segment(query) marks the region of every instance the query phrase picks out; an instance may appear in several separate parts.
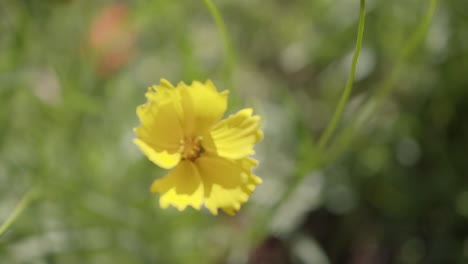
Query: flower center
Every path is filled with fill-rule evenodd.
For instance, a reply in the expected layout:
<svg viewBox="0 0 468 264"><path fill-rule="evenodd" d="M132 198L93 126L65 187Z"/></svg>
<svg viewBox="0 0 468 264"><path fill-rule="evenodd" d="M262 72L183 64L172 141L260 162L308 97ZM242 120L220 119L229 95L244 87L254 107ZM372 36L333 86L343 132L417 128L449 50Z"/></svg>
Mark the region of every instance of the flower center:
<svg viewBox="0 0 468 264"><path fill-rule="evenodd" d="M180 141L181 147L181 152L180 150L183 159L192 160L192 161L199 157L203 152L203 149L201 145L202 137L200 136L198 137L186 137Z"/></svg>

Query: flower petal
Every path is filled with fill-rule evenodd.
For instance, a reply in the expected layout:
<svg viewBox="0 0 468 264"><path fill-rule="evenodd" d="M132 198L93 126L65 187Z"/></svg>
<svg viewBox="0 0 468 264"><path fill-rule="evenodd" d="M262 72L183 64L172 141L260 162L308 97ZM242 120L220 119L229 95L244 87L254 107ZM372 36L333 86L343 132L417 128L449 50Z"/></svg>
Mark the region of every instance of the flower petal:
<svg viewBox="0 0 468 264"><path fill-rule="evenodd" d="M199 210L203 201L203 185L201 179L195 166L191 161L184 160L174 169L167 175L154 181L151 187L151 192L156 193L161 193L160 202L160 206L165 209L171 205L175 207L180 211L184 210L187 206L191 206L196 209Z"/></svg>
<svg viewBox="0 0 468 264"><path fill-rule="evenodd" d="M183 118L183 111L181 101L181 97L179 89L176 89L169 81L165 79L160 79L160 85L155 85L151 87L145 95L149 101L158 102L162 104L167 103L173 103L175 111L177 115L179 122L182 122Z"/></svg>
<svg viewBox="0 0 468 264"><path fill-rule="evenodd" d="M241 205L247 201L251 192L250 167L216 156L209 156L205 155L197 159L195 163L198 169L204 185L204 204L212 214L217 215L218 209L222 209L229 214L233 214L240 209Z"/></svg>
<svg viewBox="0 0 468 264"><path fill-rule="evenodd" d="M234 161L237 165L242 167L244 172L244 178L246 174L247 176L247 182L242 185L242 190L247 194L250 196L253 192L258 184L262 183L262 179L252 173L251 170L252 167L258 165L257 161L254 160L250 158L245 158L243 159L236 161ZM235 206L228 206L221 208L224 212L230 215L235 215L235 214L238 209L237 210Z"/></svg>
<svg viewBox="0 0 468 264"><path fill-rule="evenodd" d="M247 108L240 111L226 119L220 122L210 131L208 135L204 137L203 144L204 150L207 152L230 159L240 159L248 156L254 154L253 146L264 137L260 128L259 119L260 121L260 116L252 116L253 109Z"/></svg>
<svg viewBox="0 0 468 264"><path fill-rule="evenodd" d="M148 158L150 160L154 163L162 168L166 169L170 169L177 165L179 162L181 158L181 154L179 153L170 154L165 151L161 152L157 152L156 150L146 143L140 139L134 139L134 143L139 146L141 150Z"/></svg>
<svg viewBox="0 0 468 264"><path fill-rule="evenodd" d="M179 83L177 87L180 92L182 103L184 118L182 123L187 136L199 136L204 134L221 119L227 107L227 91L219 93L212 82L208 80L205 84L195 81L189 86L183 83Z"/></svg>
<svg viewBox="0 0 468 264"><path fill-rule="evenodd" d="M137 114L141 122L141 126L135 129L138 138L145 142L148 146L152 148L157 152L161 152L165 151L172 153L179 151L180 145L180 140L183 139L183 132L180 121L178 106L181 102L176 99L176 92L170 92L160 89L157 92L151 87L146 94L148 101L146 104L140 105L137 109Z"/></svg>
<svg viewBox="0 0 468 264"><path fill-rule="evenodd" d="M258 165L257 161L251 158L246 158L234 161L237 165L242 167L244 172L247 176L247 181L243 186L244 191L250 195L252 194L255 189L257 185L262 183L262 179L251 172L252 168Z"/></svg>

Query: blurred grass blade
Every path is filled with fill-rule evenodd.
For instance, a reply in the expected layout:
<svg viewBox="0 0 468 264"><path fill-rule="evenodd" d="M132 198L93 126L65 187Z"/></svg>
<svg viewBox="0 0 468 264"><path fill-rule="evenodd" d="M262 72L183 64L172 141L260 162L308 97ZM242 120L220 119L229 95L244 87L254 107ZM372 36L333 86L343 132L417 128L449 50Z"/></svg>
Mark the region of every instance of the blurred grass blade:
<svg viewBox="0 0 468 264"><path fill-rule="evenodd" d="M38 195L38 189L33 187L33 188L26 193L21 200L17 205L11 214L7 219L0 227L0 236L2 236L16 220L21 214L24 210Z"/></svg>

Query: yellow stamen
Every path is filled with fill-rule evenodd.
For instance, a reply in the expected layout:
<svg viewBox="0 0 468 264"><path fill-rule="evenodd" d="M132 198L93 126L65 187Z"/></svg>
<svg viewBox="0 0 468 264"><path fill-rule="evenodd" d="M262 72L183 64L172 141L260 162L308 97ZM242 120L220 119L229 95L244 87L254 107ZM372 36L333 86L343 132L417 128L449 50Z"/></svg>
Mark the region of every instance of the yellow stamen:
<svg viewBox="0 0 468 264"><path fill-rule="evenodd" d="M203 150L201 144L202 137L185 137L187 138L180 140L181 146L181 150L182 158L185 159L192 160L192 161L199 157L202 154Z"/></svg>

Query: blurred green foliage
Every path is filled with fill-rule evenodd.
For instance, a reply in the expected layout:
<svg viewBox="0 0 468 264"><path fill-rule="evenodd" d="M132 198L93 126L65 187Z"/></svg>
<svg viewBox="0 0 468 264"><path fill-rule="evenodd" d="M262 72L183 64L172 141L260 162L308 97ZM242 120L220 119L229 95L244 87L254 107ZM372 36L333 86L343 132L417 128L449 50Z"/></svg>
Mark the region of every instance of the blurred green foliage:
<svg viewBox="0 0 468 264"><path fill-rule="evenodd" d="M363 49L358 65L354 90L337 133L323 153L317 152L316 142L330 119L348 76L358 22L359 1L337 0L214 1L224 18L232 44L235 63L232 69L224 65L223 43L215 23L203 1L156 1L1 0L0 5L0 223L6 220L24 194L34 186L40 186L41 194L0 238L0 263L363 263L466 263L468 259L468 124L464 115L468 112L468 15L468 3L463 0L440 1L429 31L423 42L404 62L402 70L379 111L362 112L363 106L375 101L375 92L392 71L403 49L425 15L429 0L368 1ZM220 90L231 88L231 112L243 106L253 106L264 120L265 138L256 151L260 164L255 172L265 181L236 217L210 215L207 211L159 209L156 196L149 193L150 182L166 173L146 159L132 143L133 127L138 125L134 107L144 102L145 88L158 82L161 77L173 82L212 79ZM347 138L346 128L363 119L365 114L371 118ZM280 197L300 176L302 180L285 201ZM317 166L317 160L327 157L326 163Z"/></svg>

